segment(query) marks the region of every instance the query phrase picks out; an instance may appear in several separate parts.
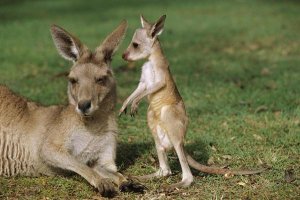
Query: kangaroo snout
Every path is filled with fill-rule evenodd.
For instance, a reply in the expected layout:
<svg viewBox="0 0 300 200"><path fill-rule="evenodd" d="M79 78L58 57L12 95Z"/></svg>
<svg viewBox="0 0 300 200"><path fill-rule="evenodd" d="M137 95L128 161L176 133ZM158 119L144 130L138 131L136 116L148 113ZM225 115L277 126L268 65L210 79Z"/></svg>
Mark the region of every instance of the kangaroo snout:
<svg viewBox="0 0 300 200"><path fill-rule="evenodd" d="M80 101L78 104L78 108L81 113L86 114L87 114L88 111L91 107L91 102L90 100L86 100L84 101Z"/></svg>
<svg viewBox="0 0 300 200"><path fill-rule="evenodd" d="M125 52L122 54L122 58L125 60L129 60L128 59L129 52Z"/></svg>

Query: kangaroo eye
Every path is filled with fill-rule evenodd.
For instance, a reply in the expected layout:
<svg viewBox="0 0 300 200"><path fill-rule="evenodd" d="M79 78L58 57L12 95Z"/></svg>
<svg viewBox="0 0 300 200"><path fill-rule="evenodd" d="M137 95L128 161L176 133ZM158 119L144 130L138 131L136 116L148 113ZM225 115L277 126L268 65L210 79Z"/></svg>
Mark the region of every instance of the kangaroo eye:
<svg viewBox="0 0 300 200"><path fill-rule="evenodd" d="M79 81L74 78L69 78L69 82L73 85L79 83L77 82Z"/></svg>
<svg viewBox="0 0 300 200"><path fill-rule="evenodd" d="M132 44L134 48L137 48L139 46L138 43L134 42Z"/></svg>
<svg viewBox="0 0 300 200"><path fill-rule="evenodd" d="M101 78L96 78L96 83L101 85L105 84L106 80L106 77L99 77Z"/></svg>

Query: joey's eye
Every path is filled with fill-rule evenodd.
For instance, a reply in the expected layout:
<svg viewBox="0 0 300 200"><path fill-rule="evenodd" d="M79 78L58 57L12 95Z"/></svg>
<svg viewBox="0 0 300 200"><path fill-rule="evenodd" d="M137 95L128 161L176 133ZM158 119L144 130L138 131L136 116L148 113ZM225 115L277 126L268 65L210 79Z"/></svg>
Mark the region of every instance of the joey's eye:
<svg viewBox="0 0 300 200"><path fill-rule="evenodd" d="M101 85L105 84L106 80L106 77L99 77L101 78L96 78L96 83Z"/></svg>
<svg viewBox="0 0 300 200"><path fill-rule="evenodd" d="M73 85L79 82L78 81L78 80L74 78L69 78L69 82Z"/></svg>
<svg viewBox="0 0 300 200"><path fill-rule="evenodd" d="M139 43L133 42L132 44L134 48L138 48L139 45L137 44Z"/></svg>

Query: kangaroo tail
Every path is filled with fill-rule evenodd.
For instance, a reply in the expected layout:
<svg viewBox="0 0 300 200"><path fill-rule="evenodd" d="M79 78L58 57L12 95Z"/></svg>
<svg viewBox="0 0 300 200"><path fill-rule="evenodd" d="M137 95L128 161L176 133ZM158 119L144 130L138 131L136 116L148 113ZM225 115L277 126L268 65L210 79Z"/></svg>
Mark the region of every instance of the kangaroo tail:
<svg viewBox="0 0 300 200"><path fill-rule="evenodd" d="M199 171L210 174L223 174L223 175L227 174L242 175L246 175L257 174L261 173L267 169L265 168L264 168L256 170L233 170L220 168L216 167L212 167L200 164L195 160L187 153L185 152L186 157L189 165L193 168Z"/></svg>

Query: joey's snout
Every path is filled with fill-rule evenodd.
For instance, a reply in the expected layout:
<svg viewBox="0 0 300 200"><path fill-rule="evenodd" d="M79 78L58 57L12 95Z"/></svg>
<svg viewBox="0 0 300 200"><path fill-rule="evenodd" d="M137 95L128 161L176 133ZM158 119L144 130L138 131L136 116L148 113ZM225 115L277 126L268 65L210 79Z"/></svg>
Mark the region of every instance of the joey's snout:
<svg viewBox="0 0 300 200"><path fill-rule="evenodd" d="M128 61L128 58L129 52L125 51L122 55L122 58L127 61Z"/></svg>
<svg viewBox="0 0 300 200"><path fill-rule="evenodd" d="M91 106L91 100L83 100L85 101L80 101L78 104L77 108L80 113L81 114L85 115L89 115L91 108L92 104Z"/></svg>

